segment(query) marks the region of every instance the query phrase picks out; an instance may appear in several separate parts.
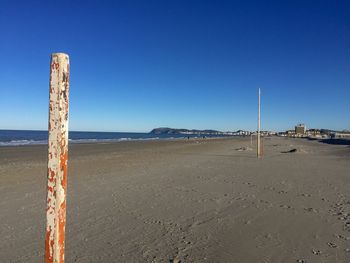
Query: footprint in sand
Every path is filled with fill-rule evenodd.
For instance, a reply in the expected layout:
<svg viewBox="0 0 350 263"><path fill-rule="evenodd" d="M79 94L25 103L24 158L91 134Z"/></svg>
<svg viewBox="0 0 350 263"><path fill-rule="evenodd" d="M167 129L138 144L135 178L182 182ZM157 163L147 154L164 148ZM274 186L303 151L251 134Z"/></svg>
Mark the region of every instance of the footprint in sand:
<svg viewBox="0 0 350 263"><path fill-rule="evenodd" d="M290 209L293 208L289 205L280 205L281 208L286 209Z"/></svg>
<svg viewBox="0 0 350 263"><path fill-rule="evenodd" d="M341 220L345 220L350 219L350 218L349 214L342 212L340 213L338 213L338 215L342 215L337 219Z"/></svg>
<svg viewBox="0 0 350 263"><path fill-rule="evenodd" d="M305 211L309 212L318 213L318 210L313 208L304 208Z"/></svg>
<svg viewBox="0 0 350 263"><path fill-rule="evenodd" d="M346 230L350 232L350 221L344 223L344 228L343 226L344 230Z"/></svg>
<svg viewBox="0 0 350 263"><path fill-rule="evenodd" d="M320 250L312 249L311 252L315 255L320 255L322 252Z"/></svg>
<svg viewBox="0 0 350 263"><path fill-rule="evenodd" d="M327 245L332 248L337 248L337 245L336 244L332 242L328 242Z"/></svg>
<svg viewBox="0 0 350 263"><path fill-rule="evenodd" d="M350 236L348 237L346 237L342 235L338 234L334 234L334 236L338 239L346 240L350 240Z"/></svg>
<svg viewBox="0 0 350 263"><path fill-rule="evenodd" d="M307 197L311 197L313 195L306 193L302 193L304 194L300 194L300 196Z"/></svg>

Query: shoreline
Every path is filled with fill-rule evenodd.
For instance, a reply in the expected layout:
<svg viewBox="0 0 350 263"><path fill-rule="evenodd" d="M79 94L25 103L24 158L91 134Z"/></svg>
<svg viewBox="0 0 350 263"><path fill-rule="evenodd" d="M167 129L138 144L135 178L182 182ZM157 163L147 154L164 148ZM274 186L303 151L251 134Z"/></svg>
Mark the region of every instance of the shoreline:
<svg viewBox="0 0 350 263"><path fill-rule="evenodd" d="M129 138L107 139L93 139L95 138L87 139L69 139L69 143L72 144L87 144L116 143L128 141L147 141L170 140L187 140L188 135L183 137L168 137L160 138L162 137L139 138ZM46 145L47 147L47 140L40 140L36 141L30 140L18 140L16 141L4 142L0 142L0 148L3 147L12 147L25 146ZM189 137L189 140L198 139L209 139L232 138L236 138L234 137L240 138L245 136L209 136L208 138L208 135L204 136L193 136L193 135Z"/></svg>

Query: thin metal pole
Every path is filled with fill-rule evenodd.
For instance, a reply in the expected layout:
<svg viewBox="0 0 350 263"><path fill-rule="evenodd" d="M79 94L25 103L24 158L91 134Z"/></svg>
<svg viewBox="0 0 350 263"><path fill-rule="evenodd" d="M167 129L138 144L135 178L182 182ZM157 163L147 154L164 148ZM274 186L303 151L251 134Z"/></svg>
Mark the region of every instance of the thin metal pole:
<svg viewBox="0 0 350 263"><path fill-rule="evenodd" d="M261 92L259 87L258 92L258 124L257 145L257 157L260 158L260 100Z"/></svg>
<svg viewBox="0 0 350 263"><path fill-rule="evenodd" d="M68 55L61 53L55 53L51 55L50 74L49 120L48 129L49 136L48 145L47 204L47 211L46 209L47 218L45 244L45 263L64 263L65 235L66 213L67 168L68 154L68 120L69 98L69 59Z"/></svg>

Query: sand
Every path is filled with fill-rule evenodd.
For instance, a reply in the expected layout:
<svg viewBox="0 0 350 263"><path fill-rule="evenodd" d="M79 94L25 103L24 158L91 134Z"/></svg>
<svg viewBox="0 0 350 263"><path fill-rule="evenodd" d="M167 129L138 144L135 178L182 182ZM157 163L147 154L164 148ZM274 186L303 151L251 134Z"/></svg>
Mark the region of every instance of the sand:
<svg viewBox="0 0 350 263"><path fill-rule="evenodd" d="M290 139L273 137L264 139L264 160L256 160L254 146L250 144L250 138L232 139L127 142L107 144L83 144L70 146L67 213L66 262L309 262L350 262L350 147L345 145L331 145L304 139ZM43 262L46 196L46 146L0 147L0 262Z"/></svg>

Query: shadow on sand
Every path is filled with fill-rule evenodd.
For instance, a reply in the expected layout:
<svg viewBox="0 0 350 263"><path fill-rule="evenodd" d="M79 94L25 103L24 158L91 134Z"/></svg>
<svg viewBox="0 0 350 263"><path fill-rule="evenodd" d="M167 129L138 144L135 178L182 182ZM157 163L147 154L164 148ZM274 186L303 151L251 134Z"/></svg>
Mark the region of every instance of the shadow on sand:
<svg viewBox="0 0 350 263"><path fill-rule="evenodd" d="M292 149L287 151L283 151L280 153L292 153L297 152L297 149Z"/></svg>

